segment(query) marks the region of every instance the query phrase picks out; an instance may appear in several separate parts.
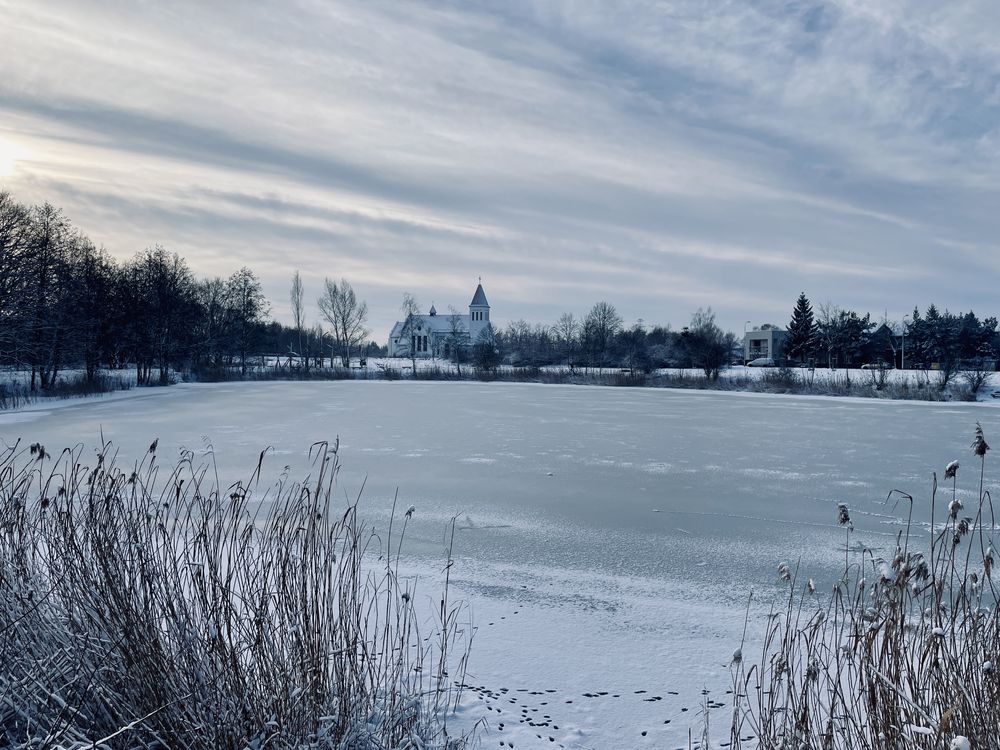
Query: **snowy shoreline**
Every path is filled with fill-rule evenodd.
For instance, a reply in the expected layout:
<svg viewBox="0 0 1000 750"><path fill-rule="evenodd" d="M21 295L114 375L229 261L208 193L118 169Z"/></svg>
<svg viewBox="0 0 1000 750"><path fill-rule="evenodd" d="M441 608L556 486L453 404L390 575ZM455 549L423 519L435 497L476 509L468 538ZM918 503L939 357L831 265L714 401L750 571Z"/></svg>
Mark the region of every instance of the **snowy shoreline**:
<svg viewBox="0 0 1000 750"><path fill-rule="evenodd" d="M505 368L497 378L479 379L466 370L460 379L450 363L431 360L418 360L418 378L387 377L378 368L393 360L380 360L361 373L342 378L334 377L303 380L297 377L250 377L216 382L178 381L167 386L137 387L94 394L70 396L33 395L31 400L12 407L0 408L0 424L24 420L5 418L10 415L52 411L94 401L112 401L149 396L166 388L231 386L242 383L357 382L475 384L501 383L511 385L566 386L589 388L623 388L709 394L716 393L747 397L799 397L850 402L883 402L925 404L972 404L1000 406L1000 398L993 398L993 377L989 378L974 399L956 397L952 391L936 392L936 385L927 382L928 373L920 371L888 371L887 384L911 389L907 397L894 396L891 392L875 390L870 383L870 370L817 370L812 386L803 381L791 388L762 389L759 382L767 376L768 368L733 367L722 371L718 382L707 381L698 369L661 369L647 376L644 382L618 383L613 380L623 372L617 368L595 368L571 370L565 367L540 368L541 378L520 377L516 368ZM823 392L823 388L841 388L848 378L851 384L849 393ZM807 376L804 372L794 371L797 377L804 380ZM12 381L12 373L4 373L5 381Z"/></svg>

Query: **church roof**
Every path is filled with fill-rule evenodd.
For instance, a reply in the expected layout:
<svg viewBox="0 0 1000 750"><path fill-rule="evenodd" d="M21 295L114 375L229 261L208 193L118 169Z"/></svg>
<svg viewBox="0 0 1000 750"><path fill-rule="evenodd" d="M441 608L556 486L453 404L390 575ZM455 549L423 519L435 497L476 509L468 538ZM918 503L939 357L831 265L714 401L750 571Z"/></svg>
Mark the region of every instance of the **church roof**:
<svg viewBox="0 0 1000 750"><path fill-rule="evenodd" d="M469 326L469 315L428 315L416 315L412 316L412 331L426 331L430 333L451 333L452 317L456 318L457 328L461 331L467 331ZM396 324L400 327L400 334L405 326L405 321ZM392 329L395 333L396 328Z"/></svg>
<svg viewBox="0 0 1000 750"><path fill-rule="evenodd" d="M478 284L473 298L469 306L482 306L489 307L489 305L481 283Z"/></svg>

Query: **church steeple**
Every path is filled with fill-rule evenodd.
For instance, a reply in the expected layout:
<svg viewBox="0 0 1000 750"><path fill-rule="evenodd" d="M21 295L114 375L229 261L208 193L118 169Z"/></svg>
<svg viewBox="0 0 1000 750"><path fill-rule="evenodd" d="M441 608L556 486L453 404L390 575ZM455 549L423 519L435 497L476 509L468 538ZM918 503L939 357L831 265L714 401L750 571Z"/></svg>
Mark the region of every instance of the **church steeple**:
<svg viewBox="0 0 1000 750"><path fill-rule="evenodd" d="M480 276L480 282L477 286L472 300L469 306L469 330L472 343L475 344L479 339L480 334L489 326L490 305L487 300L484 290L482 286Z"/></svg>
<svg viewBox="0 0 1000 750"><path fill-rule="evenodd" d="M475 291L474 296L470 304L470 307L477 306L489 308L489 304L481 283L479 283Z"/></svg>

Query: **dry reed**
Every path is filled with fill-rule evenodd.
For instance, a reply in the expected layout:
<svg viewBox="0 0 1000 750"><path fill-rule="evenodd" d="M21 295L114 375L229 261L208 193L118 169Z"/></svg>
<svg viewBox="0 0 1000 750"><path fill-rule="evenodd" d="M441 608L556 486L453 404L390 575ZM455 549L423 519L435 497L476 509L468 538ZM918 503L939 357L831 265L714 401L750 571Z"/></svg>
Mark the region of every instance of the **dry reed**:
<svg viewBox="0 0 1000 750"><path fill-rule="evenodd" d="M977 459L975 504L966 509L958 494L959 463L951 462L944 473L951 485L944 515L936 475L929 500L930 524L926 526L913 522L914 497L894 489L886 501L905 505L908 520L897 536L892 555L884 560L865 548L851 556L853 527L847 506L838 505L838 521L844 529L846 543L843 574L828 598L816 596L790 565L779 565L779 576L789 588L783 611L772 611L758 661L746 660L746 643L735 653L732 666L734 710L729 746L803 750L971 747L980 750L1000 748L1000 677L996 668L1000 643L1000 614L994 572L993 536L997 529L990 494L984 487L986 442L978 424L972 449Z"/></svg>
<svg viewBox="0 0 1000 750"><path fill-rule="evenodd" d="M198 466L192 453L161 474L154 442L142 461L126 471L117 467L112 447L106 444L87 462L81 447L52 458L43 446L15 446L0 453L0 746L16 748L351 748L460 748L468 739L448 732L447 713L458 698L449 671L454 648L471 642L444 590L435 635L421 634L413 583L400 578L398 558L410 511L382 538L358 518L357 502L337 504L333 491L338 464L336 446L313 445L314 475L301 484L283 478L262 488L260 461L250 480L222 488L211 464ZM456 670L465 664L461 648Z"/></svg>

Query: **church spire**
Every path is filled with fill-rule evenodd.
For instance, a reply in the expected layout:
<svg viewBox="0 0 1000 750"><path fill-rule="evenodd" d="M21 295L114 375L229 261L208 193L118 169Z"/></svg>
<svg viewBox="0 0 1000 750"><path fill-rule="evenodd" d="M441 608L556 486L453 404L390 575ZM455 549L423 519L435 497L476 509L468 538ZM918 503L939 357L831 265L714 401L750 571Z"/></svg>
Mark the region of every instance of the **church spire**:
<svg viewBox="0 0 1000 750"><path fill-rule="evenodd" d="M474 296L470 304L470 307L474 306L479 307L489 307L489 304L482 286L481 280L475 291Z"/></svg>

